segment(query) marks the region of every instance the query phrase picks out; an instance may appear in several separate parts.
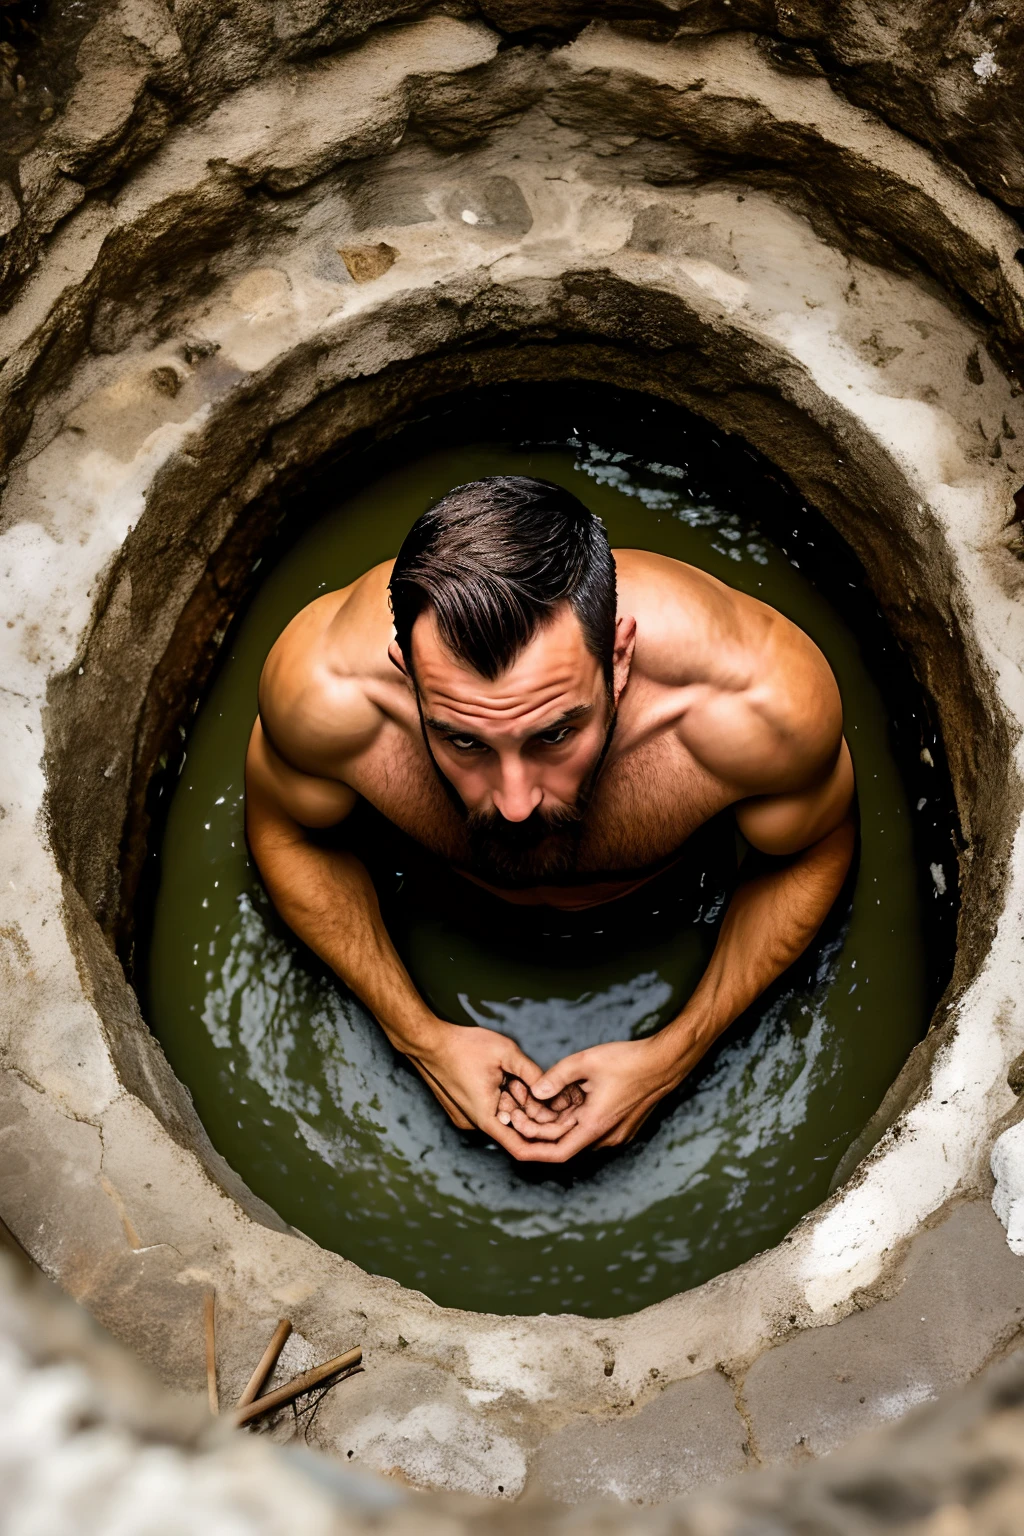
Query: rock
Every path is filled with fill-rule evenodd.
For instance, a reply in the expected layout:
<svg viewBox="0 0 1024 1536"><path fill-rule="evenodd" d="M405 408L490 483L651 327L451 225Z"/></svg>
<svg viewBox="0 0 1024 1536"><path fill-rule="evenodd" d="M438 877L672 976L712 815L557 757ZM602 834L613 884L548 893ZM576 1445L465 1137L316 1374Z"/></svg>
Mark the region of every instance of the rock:
<svg viewBox="0 0 1024 1536"><path fill-rule="evenodd" d="M1024 1093L1024 1051L1012 1061L1007 1073L1007 1082L1014 1094L1019 1097Z"/></svg>
<svg viewBox="0 0 1024 1536"><path fill-rule="evenodd" d="M390 269L398 257L398 250L384 241L371 245L346 245L338 247L338 253L341 257L350 276L356 283L366 283L382 276Z"/></svg>
<svg viewBox="0 0 1024 1536"><path fill-rule="evenodd" d="M1024 121L1024 17L1018 9L982 0L965 7L956 0L930 0L926 5L908 8L903 0L846 0L826 8L817 0L775 0L775 28L786 38L810 47L824 68L851 99L866 106L956 164L996 199L1014 208L1024 207L1024 162L1021 155Z"/></svg>
<svg viewBox="0 0 1024 1536"><path fill-rule="evenodd" d="M153 385L159 392L172 398L178 394L181 386L181 377L175 368L169 365L165 365L152 370L150 377Z"/></svg>
<svg viewBox="0 0 1024 1536"><path fill-rule="evenodd" d="M477 181L467 180L448 196L446 206L449 216L467 226L470 233L493 234L507 240L519 240L532 229L533 217L519 185L511 177L500 175Z"/></svg>
<svg viewBox="0 0 1024 1536"><path fill-rule="evenodd" d="M0 239L7 237L20 221L21 211L18 201L9 183L0 181Z"/></svg>
<svg viewBox="0 0 1024 1536"><path fill-rule="evenodd" d="M279 1450L270 1434L236 1434L207 1416L199 1391L173 1397L110 1340L98 1334L59 1292L41 1278L0 1223L0 1347L6 1389L0 1405L0 1464L7 1522L24 1530L73 1530L83 1536L103 1536L115 1515L120 1531L166 1529L169 1506L186 1515L189 1528L251 1536L288 1536L299 1527L322 1536L483 1536L491 1531L524 1529L526 1510L512 1511L503 1525L496 1509L475 1498L426 1495L342 1463L320 1465L311 1455ZM742 1474L710 1490L673 1498L652 1511L605 1500L578 1511L536 1495L529 1508L529 1524L544 1536L566 1536L583 1530L607 1536L805 1536L806 1532L861 1536L1004 1536L1024 1525L1024 1354L1019 1352L965 1389L913 1414L902 1425L867 1435L818 1464ZM399 1422L405 1454L419 1450L413 1432L430 1452L453 1410L446 1408L429 1421L414 1405ZM470 1443L463 1454L477 1454L481 1482L507 1475L499 1448ZM384 1414L357 1433L383 1441ZM323 1400L332 1409L353 1384L344 1382ZM685 1434L686 1424L669 1421L661 1438ZM198 1319L202 1293L196 1287L188 1296ZM612 1480L620 1468L613 1455L604 1469Z"/></svg>

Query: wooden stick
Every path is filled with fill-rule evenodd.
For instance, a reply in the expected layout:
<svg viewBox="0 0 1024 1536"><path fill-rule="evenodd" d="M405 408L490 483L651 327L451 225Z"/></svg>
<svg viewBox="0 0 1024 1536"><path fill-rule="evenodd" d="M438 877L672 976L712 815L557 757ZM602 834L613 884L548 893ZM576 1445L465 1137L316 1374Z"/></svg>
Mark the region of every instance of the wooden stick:
<svg viewBox="0 0 1024 1536"><path fill-rule="evenodd" d="M219 1407L216 1372L215 1296L215 1292L211 1290L206 1294L204 1303L205 1347L208 1401L211 1414L218 1415Z"/></svg>
<svg viewBox="0 0 1024 1536"><path fill-rule="evenodd" d="M291 1401L336 1374L360 1363L362 1359L362 1349L357 1347L294 1378L279 1388L245 1406L234 1410L234 1424L240 1427L262 1414Z"/></svg>
<svg viewBox="0 0 1024 1536"><path fill-rule="evenodd" d="M276 1365L282 1349L292 1330L291 1320L282 1319L278 1324L274 1334L243 1392L238 1400L237 1407L242 1408L253 1402L258 1396Z"/></svg>

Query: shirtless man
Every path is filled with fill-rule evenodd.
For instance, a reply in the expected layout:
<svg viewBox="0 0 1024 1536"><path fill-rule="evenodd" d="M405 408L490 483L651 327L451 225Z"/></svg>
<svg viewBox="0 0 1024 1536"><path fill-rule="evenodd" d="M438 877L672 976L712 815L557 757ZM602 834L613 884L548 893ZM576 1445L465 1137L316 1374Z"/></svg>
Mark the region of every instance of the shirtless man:
<svg viewBox="0 0 1024 1536"><path fill-rule="evenodd" d="M609 1147L629 1140L660 1099L680 1084L718 1035L810 944L843 884L854 851L853 776L837 686L823 655L801 631L765 604L673 559L637 550L609 550L602 524L568 491L524 476L496 476L456 488L415 523L397 557L299 612L272 649L263 673L246 767L246 832L267 889L281 916L364 1002L396 1048L414 1063L457 1127L478 1127L521 1161L563 1162L585 1147ZM707 971L678 1016L652 1037L584 1047L543 1073L506 1035L442 1021L420 998L385 928L371 878L354 854L318 846L308 831L342 823L361 798L463 875L509 901L572 908L616 900L665 866L700 825L729 807L747 843L769 857L731 898Z"/></svg>

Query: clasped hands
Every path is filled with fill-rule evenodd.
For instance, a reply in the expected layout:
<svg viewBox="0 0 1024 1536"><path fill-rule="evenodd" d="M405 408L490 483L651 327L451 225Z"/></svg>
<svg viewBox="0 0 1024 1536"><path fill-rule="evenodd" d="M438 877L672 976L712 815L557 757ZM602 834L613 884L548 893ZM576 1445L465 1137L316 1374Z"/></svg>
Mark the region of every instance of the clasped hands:
<svg viewBox="0 0 1024 1536"><path fill-rule="evenodd" d="M438 1020L429 1045L407 1052L455 1124L462 1129L480 1128L519 1161L562 1163L585 1148L607 1148L630 1141L660 1099L681 1081L687 1068L666 1031L638 1040L615 1041L584 1048L544 1072L508 1037L486 1028L452 1025Z"/></svg>

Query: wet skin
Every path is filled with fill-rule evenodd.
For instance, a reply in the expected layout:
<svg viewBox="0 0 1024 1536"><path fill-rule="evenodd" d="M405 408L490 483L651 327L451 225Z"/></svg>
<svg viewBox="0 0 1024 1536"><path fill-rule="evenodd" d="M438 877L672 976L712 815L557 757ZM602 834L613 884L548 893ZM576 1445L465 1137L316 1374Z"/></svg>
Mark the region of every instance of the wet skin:
<svg viewBox="0 0 1024 1536"><path fill-rule="evenodd" d="M842 885L853 852L853 777L835 681L821 653L798 628L768 607L688 565L643 551L618 550L616 560L620 598L611 693L569 607L560 609L500 678L488 682L444 650L429 612L416 621L409 658L395 645L387 602L388 563L309 605L286 630L268 658L246 768L246 812L249 841L272 900L291 927L369 1006L390 1039L417 1067L457 1126L481 1128L520 1161L562 1162L584 1149L629 1141L659 1100L681 1082L725 1028L810 944ZM604 1043L573 1053L544 1073L508 1037L484 1028L469 1032L436 1017L420 998L387 933L371 880L355 855L318 846L307 831L343 822L363 798L408 834L508 901L568 908L615 900L673 857L699 825L730 807L747 842L775 861L734 893L706 973L680 1013L652 1038ZM532 816L578 808L584 794L571 880L562 871L531 884L497 886L475 869L465 812L522 825ZM533 867L543 871L543 842Z"/></svg>

